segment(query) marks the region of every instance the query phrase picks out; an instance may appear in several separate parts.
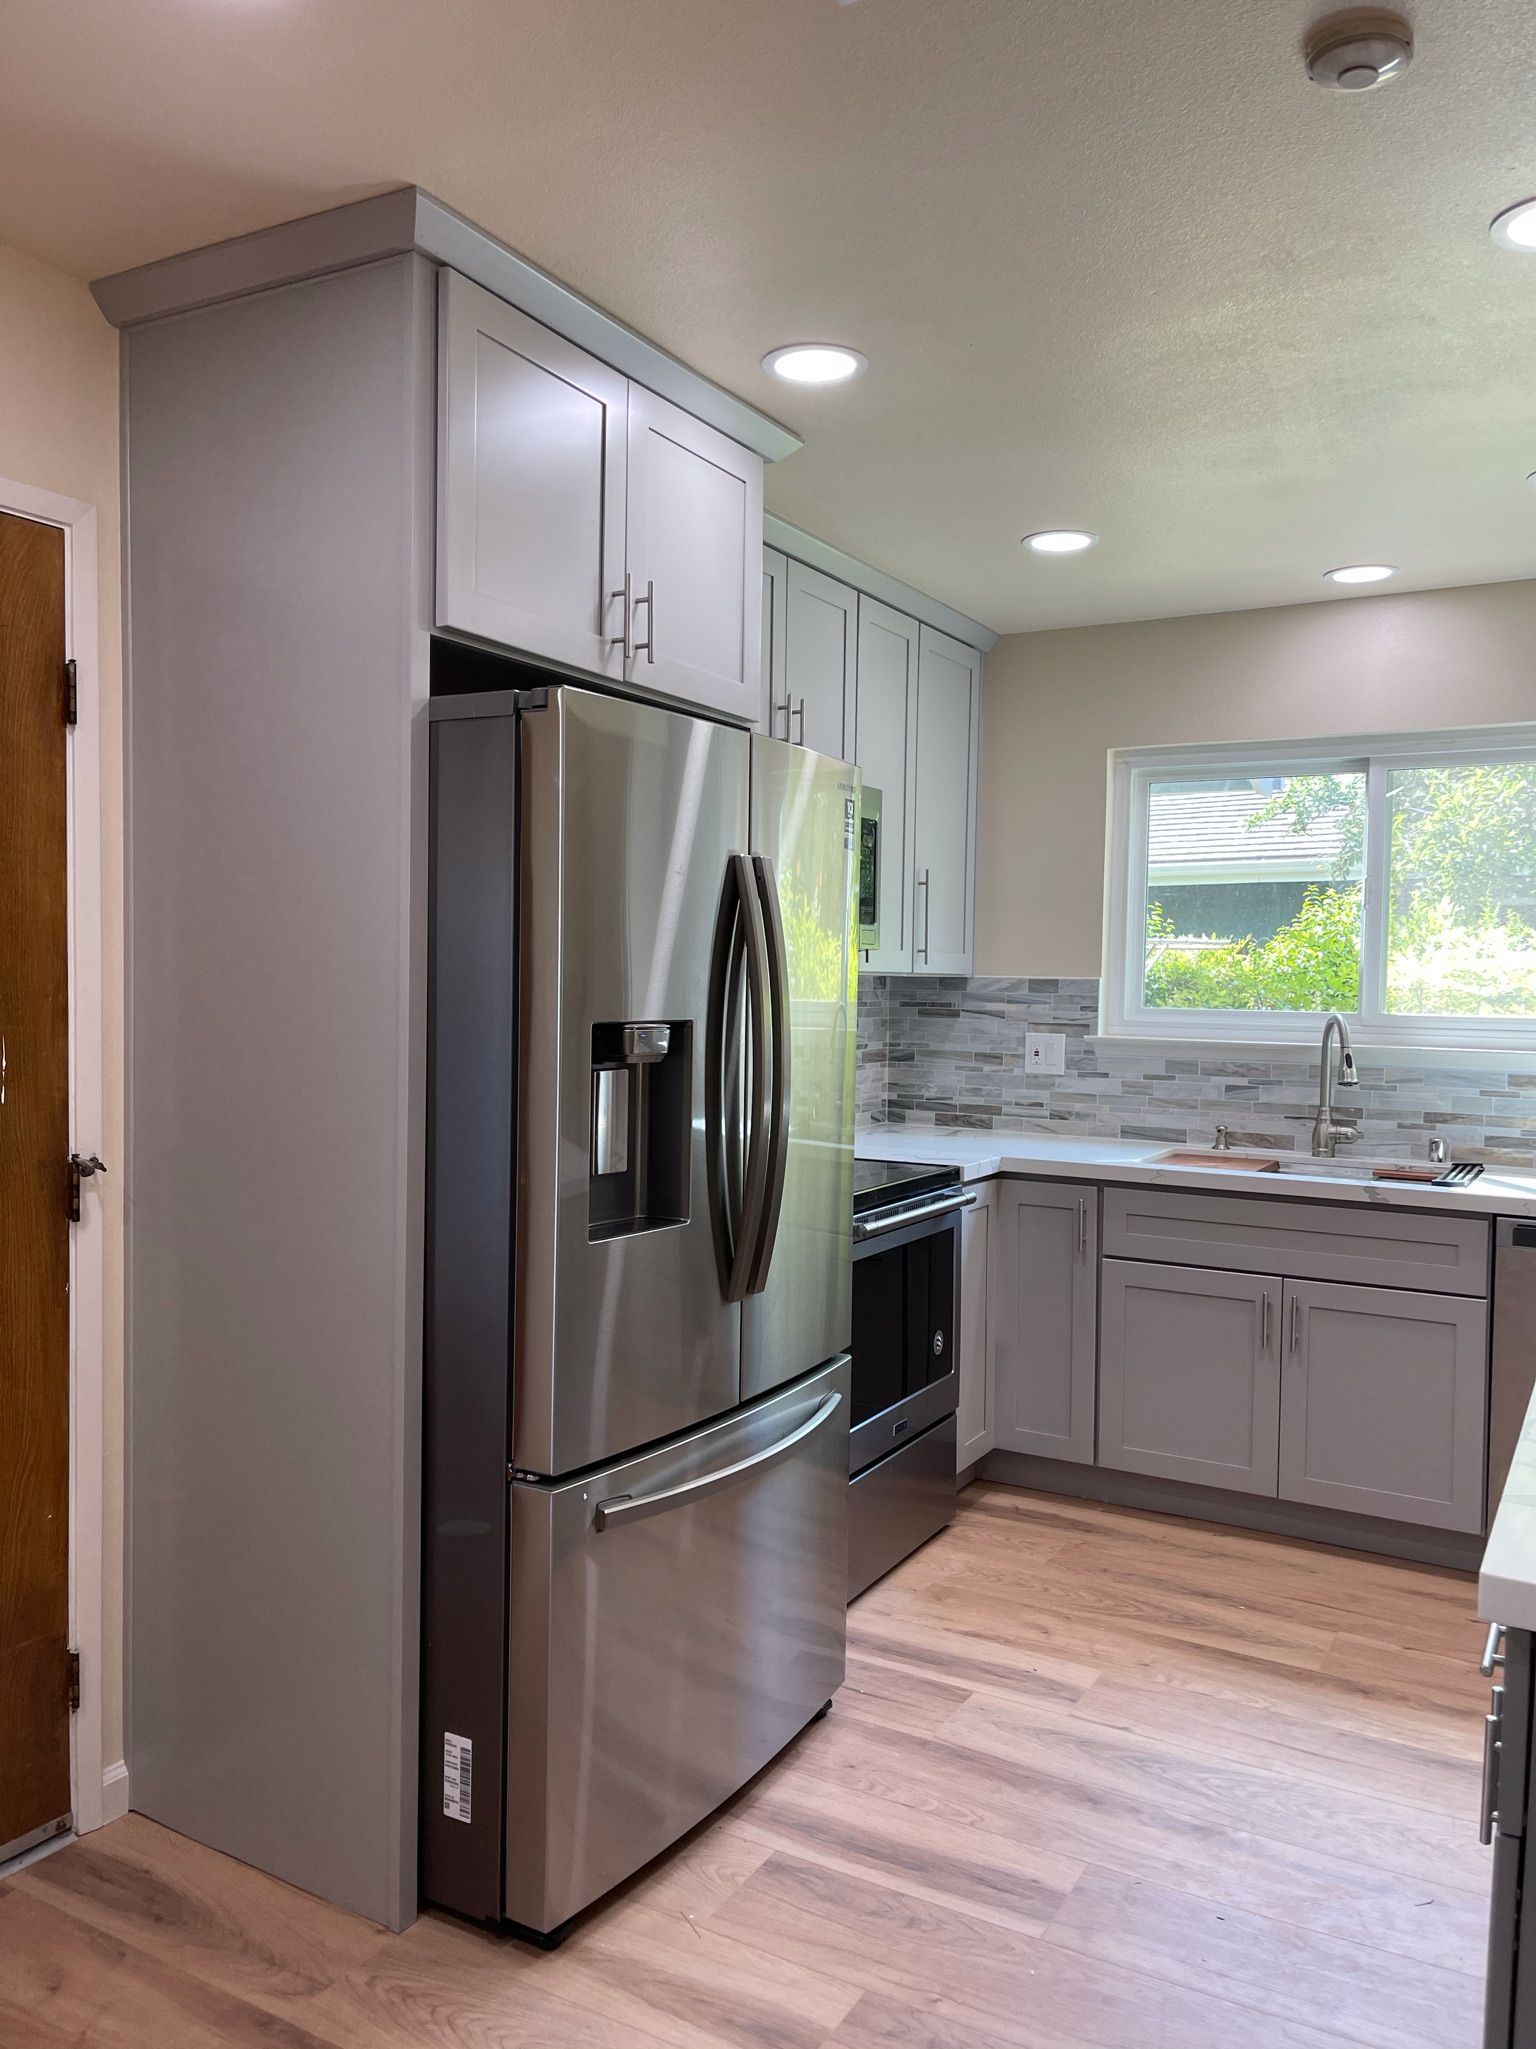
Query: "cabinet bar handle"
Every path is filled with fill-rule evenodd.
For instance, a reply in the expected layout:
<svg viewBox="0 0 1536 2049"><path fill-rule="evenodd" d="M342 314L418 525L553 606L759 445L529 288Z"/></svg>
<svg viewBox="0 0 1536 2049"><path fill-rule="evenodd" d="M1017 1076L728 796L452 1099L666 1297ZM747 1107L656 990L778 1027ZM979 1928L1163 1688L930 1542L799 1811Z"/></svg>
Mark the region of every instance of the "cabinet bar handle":
<svg viewBox="0 0 1536 2049"><path fill-rule="evenodd" d="M1087 1250L1087 1205L1086 1198L1079 1197L1078 1202L1078 1254L1085 1257Z"/></svg>
<svg viewBox="0 0 1536 2049"><path fill-rule="evenodd" d="M644 651L648 664L654 664L655 654L654 581L648 579L644 596L633 601L637 604L644 603L647 609L647 638L642 642L633 642L629 652L632 657Z"/></svg>
<svg viewBox="0 0 1536 2049"><path fill-rule="evenodd" d="M789 742L791 738L791 730L793 713L791 701L787 698L774 706L774 713L775 721L780 711L784 716L785 724L784 741Z"/></svg>
<svg viewBox="0 0 1536 2049"><path fill-rule="evenodd" d="M619 645L622 650L622 665L627 668L634 652L631 636L632 609L634 601L632 573L626 573L623 587L611 593L611 597L621 603L621 634L610 639L608 645Z"/></svg>
<svg viewBox="0 0 1536 2049"><path fill-rule="evenodd" d="M1290 1303L1289 1348L1293 1354L1299 1349L1299 1316L1300 1304L1299 1297L1293 1294Z"/></svg>
<svg viewBox="0 0 1536 2049"><path fill-rule="evenodd" d="M1497 1791L1498 1769L1501 1746L1503 1689L1497 1686L1493 1690L1493 1711L1485 1716L1479 1827L1479 1840L1484 1846L1491 1844L1497 1819Z"/></svg>
<svg viewBox="0 0 1536 2049"><path fill-rule="evenodd" d="M925 964L929 961L929 949L931 906L930 869L924 868L919 874L917 886L923 891L923 935L921 951L922 958Z"/></svg>
<svg viewBox="0 0 1536 2049"><path fill-rule="evenodd" d="M1500 1639L1504 1632L1504 1626L1496 1622L1490 1624L1479 1668L1483 1677L1492 1678L1496 1668L1504 1666L1505 1658L1498 1648Z"/></svg>
<svg viewBox="0 0 1536 2049"><path fill-rule="evenodd" d="M798 735L797 744L804 746L805 742L805 700L803 696L795 703L791 717L798 721ZM787 730L786 738L791 737Z"/></svg>
<svg viewBox="0 0 1536 2049"><path fill-rule="evenodd" d="M1269 1290L1265 1289L1262 1294L1262 1303L1260 1345L1261 1351L1267 1352L1270 1344L1271 1324L1271 1298Z"/></svg>

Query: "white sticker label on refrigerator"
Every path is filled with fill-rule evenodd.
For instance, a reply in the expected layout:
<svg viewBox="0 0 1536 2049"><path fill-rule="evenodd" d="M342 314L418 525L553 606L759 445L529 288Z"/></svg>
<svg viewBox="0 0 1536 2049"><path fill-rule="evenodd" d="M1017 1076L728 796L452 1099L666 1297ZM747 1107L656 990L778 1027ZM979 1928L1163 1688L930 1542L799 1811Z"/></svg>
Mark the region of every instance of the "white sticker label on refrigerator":
<svg viewBox="0 0 1536 2049"><path fill-rule="evenodd" d="M468 1738L445 1732L444 1738L443 1785L443 1813L448 1818L469 1823L471 1818L472 1764L472 1742Z"/></svg>

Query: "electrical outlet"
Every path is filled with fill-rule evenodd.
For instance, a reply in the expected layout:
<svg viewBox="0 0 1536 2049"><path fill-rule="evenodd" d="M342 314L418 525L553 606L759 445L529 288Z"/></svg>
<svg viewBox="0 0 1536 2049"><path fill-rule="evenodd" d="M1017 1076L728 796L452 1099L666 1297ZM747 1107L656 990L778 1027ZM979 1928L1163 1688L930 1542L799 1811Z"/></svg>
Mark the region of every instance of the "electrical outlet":
<svg viewBox="0 0 1536 2049"><path fill-rule="evenodd" d="M1065 1071L1065 1034L1056 1032L1025 1031L1024 1056L1026 1070L1036 1073L1062 1075Z"/></svg>

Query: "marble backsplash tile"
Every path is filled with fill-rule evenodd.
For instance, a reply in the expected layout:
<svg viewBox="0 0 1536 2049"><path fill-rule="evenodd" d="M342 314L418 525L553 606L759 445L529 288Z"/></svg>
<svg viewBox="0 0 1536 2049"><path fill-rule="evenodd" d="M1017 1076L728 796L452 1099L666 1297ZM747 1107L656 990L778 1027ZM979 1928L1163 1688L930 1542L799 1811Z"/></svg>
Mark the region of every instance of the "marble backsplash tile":
<svg viewBox="0 0 1536 2049"><path fill-rule="evenodd" d="M1095 1040L1099 985L1095 979L873 977L861 983L858 1016L857 1112L860 1122L957 1125L982 1130L1026 1130L1199 1145L1210 1144L1218 1124L1228 1125L1234 1144L1307 1151L1316 1104L1316 1055L1310 1050L1254 1059L1189 1052L1155 1059L1142 1050ZM1521 1055L1505 1070L1360 1063L1361 1088L1336 1097L1337 1113L1363 1127L1357 1156L1424 1158L1431 1136L1444 1137L1453 1156L1536 1166L1536 1056ZM1023 1067L1024 1033L1030 1027L1064 1033L1067 1071L1061 1076L1030 1075Z"/></svg>

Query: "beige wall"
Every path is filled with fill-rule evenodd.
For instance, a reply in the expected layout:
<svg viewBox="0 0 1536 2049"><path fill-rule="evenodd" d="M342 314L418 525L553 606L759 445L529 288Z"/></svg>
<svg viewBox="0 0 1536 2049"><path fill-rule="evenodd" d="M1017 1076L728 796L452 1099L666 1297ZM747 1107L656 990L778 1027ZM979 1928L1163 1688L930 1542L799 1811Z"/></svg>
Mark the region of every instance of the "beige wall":
<svg viewBox="0 0 1536 2049"><path fill-rule="evenodd" d="M0 246L0 478L85 501L98 509L103 882L104 1130L99 1140L110 1171L101 1192L106 1220L105 1371L105 1549L103 1598L107 1669L104 1673L104 1763L122 1757L122 1370L123 1350L122 1275L123 1049L121 648L119 579L117 338L98 312L85 285L14 251Z"/></svg>
<svg viewBox="0 0 1536 2049"><path fill-rule="evenodd" d="M984 975L1096 976L1100 973L1107 752L1123 746L1421 730L1536 718L1536 581L1391 596L1364 596L1310 605L1005 637L987 659L979 866L977 972Z"/></svg>

